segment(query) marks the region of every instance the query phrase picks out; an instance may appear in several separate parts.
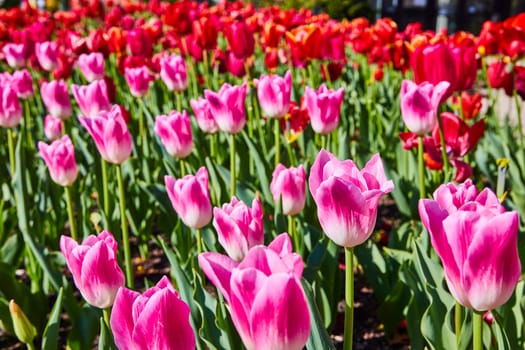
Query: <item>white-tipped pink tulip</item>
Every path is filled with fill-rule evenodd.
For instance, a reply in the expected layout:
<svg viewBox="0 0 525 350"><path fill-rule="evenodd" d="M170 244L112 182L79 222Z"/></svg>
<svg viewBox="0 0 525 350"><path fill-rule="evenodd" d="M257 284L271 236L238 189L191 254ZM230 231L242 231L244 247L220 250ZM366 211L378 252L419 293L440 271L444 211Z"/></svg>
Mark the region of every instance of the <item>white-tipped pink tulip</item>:
<svg viewBox="0 0 525 350"><path fill-rule="evenodd" d="M333 131L337 128L339 122L341 109L344 93L344 89L333 90L326 88L325 84L322 84L317 91L307 86L305 89L304 104L309 114L312 128L316 133L323 134L327 134Z"/></svg>
<svg viewBox="0 0 525 350"><path fill-rule="evenodd" d="M35 44L35 54L40 65L44 70L50 72L54 70L58 65L58 48L56 42L47 41L45 42Z"/></svg>
<svg viewBox="0 0 525 350"><path fill-rule="evenodd" d="M50 115L47 115L44 120L44 133L47 139L53 141L61 137L63 132L63 127L62 122L61 120Z"/></svg>
<svg viewBox="0 0 525 350"><path fill-rule="evenodd" d="M167 87L171 91L181 91L185 90L188 84L188 79L186 65L184 60L181 56L173 54L168 56L163 57L160 61L160 76L162 80Z"/></svg>
<svg viewBox="0 0 525 350"><path fill-rule="evenodd" d="M40 88L40 92L43 102L50 114L52 116L59 119L64 120L68 118L72 115L72 109L69 97L68 91L68 87L66 82L62 80L54 80L48 83L44 82Z"/></svg>
<svg viewBox="0 0 525 350"><path fill-rule="evenodd" d="M136 68L125 68L125 78L130 90L131 94L136 97L141 97L145 96L148 92L150 87L150 83L155 80L153 76L150 73L147 67L144 66Z"/></svg>
<svg viewBox="0 0 525 350"><path fill-rule="evenodd" d="M79 69L82 73L88 82L92 82L96 80L104 79L104 63L105 63L103 54L98 52L88 54L81 54L77 61L77 65Z"/></svg>
<svg viewBox="0 0 525 350"><path fill-rule="evenodd" d="M254 81L257 87L257 95L261 108L266 115L271 118L283 118L288 112L290 105L292 85L291 73L288 70L284 78L277 75L264 75L259 79Z"/></svg>
<svg viewBox="0 0 525 350"><path fill-rule="evenodd" d="M156 117L155 122L154 130L169 154L178 158L185 158L193 151L193 142L190 119L186 111L181 112L173 111L168 115L161 115Z"/></svg>
<svg viewBox="0 0 525 350"><path fill-rule="evenodd" d="M40 153L48 168L53 181L62 186L69 186L73 184L78 175L78 169L75 158L74 147L68 135L64 135L63 137L53 142L49 145L43 142L39 142L38 146Z"/></svg>
<svg viewBox="0 0 525 350"><path fill-rule="evenodd" d="M294 167L287 168L279 163L273 173L272 181L270 185L270 189L275 203L278 203L281 198L282 204L282 211L284 215L295 215L301 212L304 208L306 196L306 176L304 166Z"/></svg>
<svg viewBox="0 0 525 350"><path fill-rule="evenodd" d="M231 134L235 134L241 131L246 123L245 106L247 87L246 82L239 86L232 86L226 83L224 83L218 93L208 90L203 91L208 102L210 110L221 131Z"/></svg>
<svg viewBox="0 0 525 350"><path fill-rule="evenodd" d="M194 112L197 123L200 129L204 132L212 134L219 131L219 127L212 114L210 109L208 100L200 97L196 100L191 98L190 103L192 108Z"/></svg>
<svg viewBox="0 0 525 350"><path fill-rule="evenodd" d="M88 85L80 86L73 84L71 87L74 97L78 105L84 116L93 117L102 111L108 111L111 107L108 94L107 85L104 80L96 80Z"/></svg>
<svg viewBox="0 0 525 350"><path fill-rule="evenodd" d="M22 118L22 109L16 91L9 85L0 85L0 126L6 128L13 128L19 125Z"/></svg>
<svg viewBox="0 0 525 350"><path fill-rule="evenodd" d="M8 43L3 46L2 51L7 62L9 66L15 69L22 68L26 66L26 46L23 44Z"/></svg>

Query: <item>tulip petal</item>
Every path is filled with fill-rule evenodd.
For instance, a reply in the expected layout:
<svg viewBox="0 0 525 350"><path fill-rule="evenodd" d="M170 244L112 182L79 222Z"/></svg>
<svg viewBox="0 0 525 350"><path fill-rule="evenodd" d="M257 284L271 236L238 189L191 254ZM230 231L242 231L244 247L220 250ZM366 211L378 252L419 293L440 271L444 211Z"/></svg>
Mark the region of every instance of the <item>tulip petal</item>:
<svg viewBox="0 0 525 350"><path fill-rule="evenodd" d="M120 288L117 293L110 318L110 324L116 346L122 350L139 350L136 349L132 340L132 336L134 325L132 314L132 306L134 302L141 294L125 288Z"/></svg>
<svg viewBox="0 0 525 350"><path fill-rule="evenodd" d="M199 255L198 258L199 265L205 274L221 293L224 297L227 303L230 304L230 279L233 268L238 266L237 262L227 256L213 252L207 252Z"/></svg>

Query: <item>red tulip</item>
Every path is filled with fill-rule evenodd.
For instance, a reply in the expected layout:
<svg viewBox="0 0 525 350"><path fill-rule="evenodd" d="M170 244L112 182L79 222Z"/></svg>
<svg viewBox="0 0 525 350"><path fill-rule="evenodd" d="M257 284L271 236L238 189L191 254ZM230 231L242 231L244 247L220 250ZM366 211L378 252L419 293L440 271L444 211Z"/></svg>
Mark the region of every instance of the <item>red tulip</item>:
<svg viewBox="0 0 525 350"><path fill-rule="evenodd" d="M224 33L228 41L228 43L232 51L236 58L241 59L245 59L250 56L253 55L255 46L254 35L248 27L244 21L239 21L233 23L229 25L224 29Z"/></svg>

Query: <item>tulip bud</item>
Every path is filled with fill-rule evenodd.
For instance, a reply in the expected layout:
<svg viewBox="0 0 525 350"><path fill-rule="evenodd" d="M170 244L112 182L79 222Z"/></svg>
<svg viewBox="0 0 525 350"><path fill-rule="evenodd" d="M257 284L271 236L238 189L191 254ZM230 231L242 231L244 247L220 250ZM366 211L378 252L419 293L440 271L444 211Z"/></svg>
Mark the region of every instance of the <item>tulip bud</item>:
<svg viewBox="0 0 525 350"><path fill-rule="evenodd" d="M23 311L14 300L10 300L9 305L9 309L13 322L14 330L15 334L20 341L25 344L29 344L33 342L33 340L37 334L35 326L29 321L27 317Z"/></svg>
<svg viewBox="0 0 525 350"><path fill-rule="evenodd" d="M307 86L305 92L304 104L310 116L312 128L315 132L322 134L327 134L333 131L337 128L340 116L340 112L344 94L343 88L336 90L327 89L323 83L317 91Z"/></svg>

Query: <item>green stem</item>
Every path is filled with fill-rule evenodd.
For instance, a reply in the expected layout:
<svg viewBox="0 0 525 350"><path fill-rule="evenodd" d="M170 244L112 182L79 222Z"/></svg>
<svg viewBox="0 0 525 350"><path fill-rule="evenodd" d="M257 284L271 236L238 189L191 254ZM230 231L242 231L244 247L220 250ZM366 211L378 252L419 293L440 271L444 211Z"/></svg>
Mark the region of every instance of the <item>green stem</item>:
<svg viewBox="0 0 525 350"><path fill-rule="evenodd" d="M76 241L78 241L78 237L76 228L76 224L73 210L71 190L69 186L65 186L67 187L64 187L65 191L67 208L68 216L70 225L70 229L71 237Z"/></svg>
<svg viewBox="0 0 525 350"><path fill-rule="evenodd" d="M444 178L446 179L448 176L450 167L447 154L446 151L446 146L444 136L442 121L440 112L438 112L438 116L437 117L439 128L439 132L441 148L442 158L444 166Z"/></svg>
<svg viewBox="0 0 525 350"><path fill-rule="evenodd" d="M26 342L27 349L30 350L35 350L35 347L33 343L31 342L27 343Z"/></svg>
<svg viewBox="0 0 525 350"><path fill-rule="evenodd" d="M235 142L235 136L234 134L230 134L230 181L231 195L232 197L236 195L236 162L235 155L236 157Z"/></svg>
<svg viewBox="0 0 525 350"><path fill-rule="evenodd" d="M103 204L104 214L106 217L106 221L110 222L109 221L110 214L109 211L109 195L108 180L107 167L107 163L102 157L101 159L102 174L103 196Z"/></svg>
<svg viewBox="0 0 525 350"><path fill-rule="evenodd" d="M209 134L210 152L210 157L211 159L215 159L216 153L216 140L217 134Z"/></svg>
<svg viewBox="0 0 525 350"><path fill-rule="evenodd" d="M523 149L525 145L523 130L523 125L521 115L521 105L520 98L518 94L516 89L514 89L513 93L516 106L517 117L519 130L519 135L520 147Z"/></svg>
<svg viewBox="0 0 525 350"><path fill-rule="evenodd" d="M418 158L419 180L419 191L420 199L425 198L426 195L425 190L425 174L424 155L423 140L423 136L419 136L418 139Z"/></svg>
<svg viewBox="0 0 525 350"><path fill-rule="evenodd" d="M281 135L280 124L280 120L276 118L275 117L274 125L274 129L275 149L275 168L280 162L280 141Z"/></svg>
<svg viewBox="0 0 525 350"><path fill-rule="evenodd" d="M294 216L290 215L288 217L288 232L294 242L295 252L301 252L299 239L295 226L295 220Z"/></svg>
<svg viewBox="0 0 525 350"><path fill-rule="evenodd" d="M121 166L117 164L117 176L119 191L120 212L121 222L122 237L122 241L124 248L125 269L126 279L126 287L133 289L134 287L133 272L131 263L131 259L128 228L126 217L126 211L125 194L122 173Z"/></svg>
<svg viewBox="0 0 525 350"><path fill-rule="evenodd" d="M345 308L344 331L344 339L343 350L351 350L353 346L353 325L354 303L354 285L353 262L353 247L345 247L345 269L346 273L345 288Z"/></svg>
<svg viewBox="0 0 525 350"><path fill-rule="evenodd" d="M455 304L455 327L456 343L459 350L459 346L461 337L462 315L462 307L457 301Z"/></svg>
<svg viewBox="0 0 525 350"><path fill-rule="evenodd" d="M182 113L182 92L178 91L175 92L176 98L177 111Z"/></svg>
<svg viewBox="0 0 525 350"><path fill-rule="evenodd" d="M180 159L180 178L183 178L186 174L185 160L184 159Z"/></svg>
<svg viewBox="0 0 525 350"><path fill-rule="evenodd" d="M197 243L197 253L200 254L203 252L202 232L201 230L202 229L196 229L195 231Z"/></svg>
<svg viewBox="0 0 525 350"><path fill-rule="evenodd" d="M12 128L7 128L8 147L9 155L9 159L11 171L11 175L14 179L16 169L14 140L15 135Z"/></svg>
<svg viewBox="0 0 525 350"><path fill-rule="evenodd" d="M25 121L24 125L26 133L27 140L29 141L30 145L34 145L33 140L31 132L32 126L31 122L30 109L29 100L25 98L24 103L24 115Z"/></svg>
<svg viewBox="0 0 525 350"><path fill-rule="evenodd" d="M207 84L209 84L209 71L208 58L208 54L207 50L203 50L203 61L204 75L203 73L204 81L204 86L212 86Z"/></svg>
<svg viewBox="0 0 525 350"><path fill-rule="evenodd" d="M142 139L143 137L143 142L146 142L145 132L144 117L143 107L141 102L142 102L141 98L139 98L137 102L137 109L138 109L137 113L139 120L139 135Z"/></svg>
<svg viewBox="0 0 525 350"><path fill-rule="evenodd" d="M483 328L483 314L479 312L473 311L473 350L482 350L483 348L482 334Z"/></svg>
<svg viewBox="0 0 525 350"><path fill-rule="evenodd" d="M107 308L105 308L101 311L103 311L103 318L106 325L109 330L111 330L110 321L110 316L111 308L109 307Z"/></svg>

